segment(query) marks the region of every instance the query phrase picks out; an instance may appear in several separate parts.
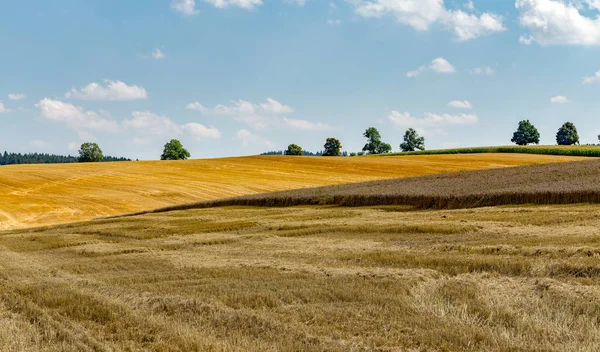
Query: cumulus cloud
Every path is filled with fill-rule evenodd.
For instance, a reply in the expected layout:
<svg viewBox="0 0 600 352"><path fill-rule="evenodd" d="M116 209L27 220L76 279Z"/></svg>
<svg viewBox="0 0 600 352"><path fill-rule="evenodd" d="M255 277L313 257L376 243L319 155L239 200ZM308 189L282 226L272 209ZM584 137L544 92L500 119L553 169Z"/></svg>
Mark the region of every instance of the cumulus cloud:
<svg viewBox="0 0 600 352"><path fill-rule="evenodd" d="M433 60L430 65L424 65L413 71L407 72L406 77L410 78L418 76L425 71L430 70L439 73L453 73L457 70L445 59L440 57Z"/></svg>
<svg viewBox="0 0 600 352"><path fill-rule="evenodd" d="M117 132L119 129L118 123L112 119L108 113L104 111L95 112L93 111L87 111L80 107L61 101L45 98L35 105L44 119L55 122L61 123L70 128L76 131L82 131L91 130L105 132Z"/></svg>
<svg viewBox="0 0 600 352"><path fill-rule="evenodd" d="M198 111L205 115L210 114L225 116L230 116L235 120L243 123L250 128L254 130L261 130L271 128L286 128L311 131L324 130L330 130L332 127L326 124L318 122L311 122L306 120L287 118L282 115L294 113L294 109L290 106L282 103L272 98L267 98L266 102L257 104L244 100L240 99L232 101L230 105L224 105L220 104L211 109L205 107L198 102L191 103L186 106L186 109Z"/></svg>
<svg viewBox="0 0 600 352"><path fill-rule="evenodd" d="M205 2L210 4L216 7L216 8L220 8L237 7L245 9L253 9L263 5L263 0L204 0ZM293 1L299 3L304 3L304 1Z"/></svg>
<svg viewBox="0 0 600 352"><path fill-rule="evenodd" d="M463 101L452 101L448 103L449 108L450 107L462 109L471 109L472 107L471 103L469 101L465 100Z"/></svg>
<svg viewBox="0 0 600 352"><path fill-rule="evenodd" d="M325 131L333 129L330 125L322 123L316 123L305 120L297 119L293 119L284 117L282 121L283 121L284 125L291 128L299 130L312 131Z"/></svg>
<svg viewBox="0 0 600 352"><path fill-rule="evenodd" d="M8 99L11 100L15 101L24 100L26 98L25 94L19 93L15 93L13 94L8 94Z"/></svg>
<svg viewBox="0 0 600 352"><path fill-rule="evenodd" d="M597 13L592 17L586 16L584 11L596 11L600 9L600 3L596 0L584 0L567 2L556 0L517 0L515 5L519 12L519 23L528 30L528 34L520 37L520 43L528 45L536 42L542 45L600 45L600 18Z"/></svg>
<svg viewBox="0 0 600 352"><path fill-rule="evenodd" d="M241 129L236 134L236 139L240 141L244 147L252 146L273 147L274 145L272 142L245 129Z"/></svg>
<svg viewBox="0 0 600 352"><path fill-rule="evenodd" d="M485 12L480 15L465 12L461 10L450 10L446 8L443 0L348 0L355 8L355 12L364 17L373 17L378 18L388 14L395 16L398 22L408 25L419 31L427 31L435 24L440 24L449 30L453 31L458 40L463 41L473 39L496 32L507 30L503 24L503 17L499 15ZM468 10L474 10L474 6L467 6Z"/></svg>
<svg viewBox="0 0 600 352"><path fill-rule="evenodd" d="M104 80L104 85L94 82L91 83L79 90L75 88L65 94L65 97L83 100L110 101L127 101L143 99L147 99L148 96L146 91L143 87L134 85L128 85L121 81Z"/></svg>
<svg viewBox="0 0 600 352"><path fill-rule="evenodd" d="M199 12L195 7L196 5L195 0L173 0L171 3L171 8L175 11L185 16L193 16L199 13Z"/></svg>
<svg viewBox="0 0 600 352"><path fill-rule="evenodd" d="M397 126L402 127L437 127L445 125L465 125L476 124L479 120L477 116L473 114L442 114L426 113L424 118L419 118L413 117L410 113L406 112L402 113L397 111L392 111L388 117L389 120Z"/></svg>
<svg viewBox="0 0 600 352"><path fill-rule="evenodd" d="M155 48L153 52L152 53L152 58L157 60L161 60L166 58L166 56L159 48Z"/></svg>
<svg viewBox="0 0 600 352"><path fill-rule="evenodd" d="M198 123L179 124L165 116L158 115L149 111L133 111L131 119L123 121L122 125L126 130L130 130L139 135L143 135L149 137L163 137L167 138L178 137L188 135L198 140L209 139L217 139L221 137L220 131L214 127L207 127Z"/></svg>
<svg viewBox="0 0 600 352"><path fill-rule="evenodd" d="M595 75L584 77L583 83L585 84L588 84L600 82L600 70L593 74Z"/></svg>
<svg viewBox="0 0 600 352"><path fill-rule="evenodd" d="M3 102L1 100L0 102L0 113L5 113L9 111L8 108L7 110Z"/></svg>
<svg viewBox="0 0 600 352"><path fill-rule="evenodd" d="M564 104L569 103L569 101L567 97L563 96L557 96L550 99L550 102L556 104Z"/></svg>
<svg viewBox="0 0 600 352"><path fill-rule="evenodd" d="M190 110L194 110L200 112L200 113L204 113L208 111L208 109L198 102L193 102L195 103L191 103L186 106L186 109Z"/></svg>

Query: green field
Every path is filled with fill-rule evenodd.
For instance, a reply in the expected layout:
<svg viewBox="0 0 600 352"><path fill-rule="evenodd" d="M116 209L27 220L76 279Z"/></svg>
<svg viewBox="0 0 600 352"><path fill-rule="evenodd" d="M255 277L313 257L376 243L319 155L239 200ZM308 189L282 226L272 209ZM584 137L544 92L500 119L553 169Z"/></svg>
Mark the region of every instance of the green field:
<svg viewBox="0 0 600 352"><path fill-rule="evenodd" d="M531 145L529 146L499 146L481 147L461 148L434 150L429 150L409 152L382 154L381 156L398 156L421 155L457 154L469 154L492 153L508 153L531 154L559 155L570 156L595 157L600 157L600 146L560 146L556 145L548 146L539 146Z"/></svg>

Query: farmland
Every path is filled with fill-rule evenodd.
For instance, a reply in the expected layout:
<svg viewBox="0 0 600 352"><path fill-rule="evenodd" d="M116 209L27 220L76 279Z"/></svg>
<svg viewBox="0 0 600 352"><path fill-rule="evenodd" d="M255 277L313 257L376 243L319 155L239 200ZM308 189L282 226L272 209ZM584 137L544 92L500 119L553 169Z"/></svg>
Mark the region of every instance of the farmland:
<svg viewBox="0 0 600 352"><path fill-rule="evenodd" d="M141 162L2 166L0 176L0 229L72 222L184 203L292 189L403 177L534 164L580 160L576 157L541 155L504 154L469 155L432 155L405 157L316 158L312 157L251 157L159 162L155 161Z"/></svg>
<svg viewBox="0 0 600 352"><path fill-rule="evenodd" d="M600 146L592 145L584 145L568 146L552 145L548 146L540 145L530 145L526 146L498 146L482 147L460 148L433 150L428 150L409 152L384 154L383 156L403 156L426 155L466 154L497 153L509 153L530 154L553 155L578 156L587 157L600 157Z"/></svg>
<svg viewBox="0 0 600 352"><path fill-rule="evenodd" d="M414 211L407 207L383 206L364 208L316 207L265 208L231 207L191 210L5 232L0 235L0 351L78 351L87 350L224 351L228 350L295 351L500 350L593 351L600 343L599 302L600 208L594 205L565 205Z"/></svg>
<svg viewBox="0 0 600 352"><path fill-rule="evenodd" d="M462 208L503 205L538 204L600 203L600 160L594 158L570 163L557 163L508 168L441 174L409 178L400 178L349 184L277 192L186 204L152 210L153 212L221 206L278 206L323 205L363 206L378 205L403 205L424 208Z"/></svg>

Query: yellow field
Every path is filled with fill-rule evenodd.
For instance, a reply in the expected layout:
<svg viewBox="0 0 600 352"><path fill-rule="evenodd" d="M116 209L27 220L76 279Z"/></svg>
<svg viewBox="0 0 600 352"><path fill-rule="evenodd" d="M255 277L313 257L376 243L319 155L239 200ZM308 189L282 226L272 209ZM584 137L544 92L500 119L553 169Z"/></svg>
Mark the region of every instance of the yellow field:
<svg viewBox="0 0 600 352"><path fill-rule="evenodd" d="M0 351L429 351L597 351L600 344L600 266L600 205L570 205L414 211L407 207L341 208L332 207L258 208L233 207L192 210L65 225L44 229L26 229L0 233Z"/></svg>
<svg viewBox="0 0 600 352"><path fill-rule="evenodd" d="M475 154L471 155L437 155L402 157L355 157L351 158L283 157L272 156L198 160L175 162L143 162L4 166L0 168L0 229L71 222L183 203L288 189L440 173L542 163L582 160L576 157L515 154Z"/></svg>

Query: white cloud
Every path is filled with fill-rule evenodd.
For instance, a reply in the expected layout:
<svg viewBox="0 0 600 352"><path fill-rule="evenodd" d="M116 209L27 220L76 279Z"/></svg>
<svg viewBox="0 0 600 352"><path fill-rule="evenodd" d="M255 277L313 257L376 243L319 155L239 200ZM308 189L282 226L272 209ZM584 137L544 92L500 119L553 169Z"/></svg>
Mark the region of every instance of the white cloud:
<svg viewBox="0 0 600 352"><path fill-rule="evenodd" d="M284 117L283 120L284 125L291 128L300 130L313 131L325 131L330 130L333 128L327 124L321 123L314 123L309 121L297 119L292 119Z"/></svg>
<svg viewBox="0 0 600 352"><path fill-rule="evenodd" d="M208 109L198 102L193 102L195 103L191 103L186 106L186 109L190 110L194 110L200 112L200 113L204 113L208 111Z"/></svg>
<svg viewBox="0 0 600 352"><path fill-rule="evenodd" d="M348 0L355 8L355 12L361 16L378 18L388 14L394 15L399 22L410 26L419 31L427 31L433 25L437 23L441 24L450 30L454 32L457 38L462 41L473 39L485 35L506 30L503 24L503 20L502 16L490 13L484 13L479 16L466 13L461 10L448 10L445 6L443 0Z"/></svg>
<svg viewBox="0 0 600 352"><path fill-rule="evenodd" d="M195 1L196 0L173 0L171 3L171 8L175 11L185 16L192 16L197 14L200 12L194 7L196 6Z"/></svg>
<svg viewBox="0 0 600 352"><path fill-rule="evenodd" d="M600 70L593 75L591 76L584 77L583 83L585 84L589 84L593 83L600 82Z"/></svg>
<svg viewBox="0 0 600 352"><path fill-rule="evenodd" d="M221 136L221 132L213 126L207 127L201 124L197 123L188 123L183 126L184 131L190 134L194 138L198 140L209 139L219 139Z"/></svg>
<svg viewBox="0 0 600 352"><path fill-rule="evenodd" d="M241 142L244 147L247 147L253 145L267 147L273 147L274 145L272 142L245 129L241 129L236 134L236 138Z"/></svg>
<svg viewBox="0 0 600 352"><path fill-rule="evenodd" d="M265 112L271 114L280 114L293 113L294 111L291 107L283 104L271 98L267 98L267 102L265 103L260 104L260 108Z"/></svg>
<svg viewBox="0 0 600 352"><path fill-rule="evenodd" d="M410 78L418 76L424 71L429 70L439 73L453 73L457 70L445 59L440 57L433 60L429 66L422 66L416 70L407 72L406 77Z"/></svg>
<svg viewBox="0 0 600 352"><path fill-rule="evenodd" d="M181 125L172 120L168 117L158 115L149 111L134 111L132 114L132 119L126 120L122 123L124 129L133 131L137 134L149 137L163 137L170 138L188 135L198 140L207 139L217 139L221 137L220 131L213 126L207 127L198 123L189 123ZM145 140L148 138L142 138L136 137L141 140Z"/></svg>
<svg viewBox="0 0 600 352"><path fill-rule="evenodd" d="M153 58L157 60L165 59L166 57L166 56L159 48L155 48L153 52L152 53L152 58Z"/></svg>
<svg viewBox="0 0 600 352"><path fill-rule="evenodd" d="M147 99L147 92L143 87L134 85L128 85L121 81L105 80L103 85L93 82L78 90L74 88L65 94L65 97L83 100L114 101L126 101L142 99Z"/></svg>
<svg viewBox="0 0 600 352"><path fill-rule="evenodd" d="M444 125L464 125L475 124L479 121L477 116L473 114L442 114L442 115L431 113L426 113L424 118L418 118L411 116L409 112L401 113L397 111L392 111L388 117L391 122L400 127L438 127Z"/></svg>
<svg viewBox="0 0 600 352"><path fill-rule="evenodd" d="M590 10L600 10L599 2L595 0L572 1L568 2L553 0L516 0L515 6L520 12L519 23L529 31L528 35L521 36L520 42L527 45L536 42L542 45L600 45L600 18L596 13L594 17L585 16L582 12L587 10L585 6Z"/></svg>
<svg viewBox="0 0 600 352"><path fill-rule="evenodd" d="M205 2L210 4L218 8L239 7L245 9L253 9L264 4L262 0L204 0ZM304 1L299 1L302 2Z"/></svg>
<svg viewBox="0 0 600 352"><path fill-rule="evenodd" d="M473 0L472 2L471 0L464 4L464 6L465 8L472 11L475 10L475 6L473 2Z"/></svg>
<svg viewBox="0 0 600 352"><path fill-rule="evenodd" d="M495 70L490 67L477 67L472 70L471 71L472 74L479 75L486 75L491 76L495 74Z"/></svg>
<svg viewBox="0 0 600 352"><path fill-rule="evenodd" d="M563 96L557 96L550 99L550 102L556 104L564 104L569 103L569 101L567 97Z"/></svg>
<svg viewBox="0 0 600 352"><path fill-rule="evenodd" d="M24 100L26 98L25 94L20 93L17 93L13 94L8 94L8 99L11 100L16 101L20 100Z"/></svg>
<svg viewBox="0 0 600 352"><path fill-rule="evenodd" d="M333 20L334 19L328 19L327 22L328 25L333 25L331 26L339 25L341 24L341 20L337 19Z"/></svg>
<svg viewBox="0 0 600 352"><path fill-rule="evenodd" d="M87 111L80 107L60 101L45 98L35 105L38 109L42 117L50 121L62 123L68 127L77 131L95 130L105 132L117 132L119 129L117 122L110 118L110 114L104 111L97 112Z"/></svg>
<svg viewBox="0 0 600 352"><path fill-rule="evenodd" d="M472 106L470 102L465 100L463 101L452 101L448 103L449 108L450 107L462 109L472 109Z"/></svg>
<svg viewBox="0 0 600 352"><path fill-rule="evenodd" d="M6 109L4 104L1 100L0 102L0 113L5 113L9 111L10 110Z"/></svg>

